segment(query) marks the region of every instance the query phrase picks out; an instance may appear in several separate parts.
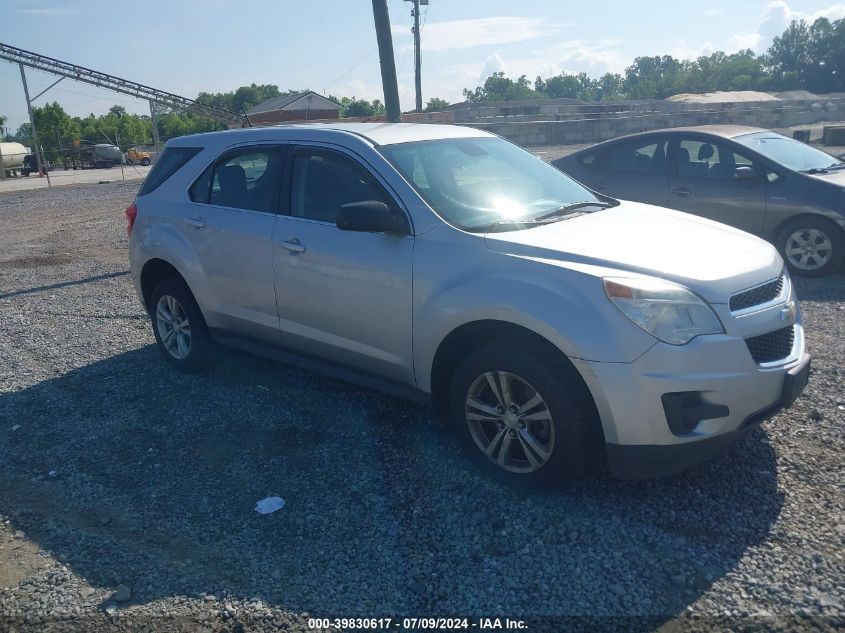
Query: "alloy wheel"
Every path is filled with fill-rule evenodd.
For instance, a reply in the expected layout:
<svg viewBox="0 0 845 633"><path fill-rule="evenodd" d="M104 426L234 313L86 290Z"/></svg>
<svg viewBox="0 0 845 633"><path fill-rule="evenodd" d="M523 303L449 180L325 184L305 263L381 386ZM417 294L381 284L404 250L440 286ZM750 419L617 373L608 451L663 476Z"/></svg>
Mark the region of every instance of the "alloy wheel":
<svg viewBox="0 0 845 633"><path fill-rule="evenodd" d="M555 440L554 426L550 410L540 393L528 382L516 374L500 371L491 371L478 376L469 387L465 403L466 420L472 439L489 460L505 470L517 473L531 473L540 469L551 458Z"/></svg>
<svg viewBox="0 0 845 633"><path fill-rule="evenodd" d="M184 309L175 297L165 294L160 297L156 309L156 320L158 332L163 346L172 357L178 360L185 360L190 353L191 343L191 330L189 321Z"/></svg>

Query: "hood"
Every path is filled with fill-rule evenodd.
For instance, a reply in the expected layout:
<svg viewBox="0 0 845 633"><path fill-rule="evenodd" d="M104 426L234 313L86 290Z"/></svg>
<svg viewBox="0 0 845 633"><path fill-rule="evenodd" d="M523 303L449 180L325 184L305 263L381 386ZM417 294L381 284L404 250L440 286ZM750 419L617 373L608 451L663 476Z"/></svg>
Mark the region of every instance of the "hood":
<svg viewBox="0 0 845 633"><path fill-rule="evenodd" d="M621 201L619 206L542 226L522 230L487 234L485 240L489 248L502 253L608 268L658 277L684 285L712 303L725 303L731 294L777 277L783 268L782 259L773 246L761 239L737 229L692 215L640 203Z"/></svg>
<svg viewBox="0 0 845 633"><path fill-rule="evenodd" d="M811 178L816 181L820 181L835 186L845 187L845 170L840 169L840 170L831 171L826 173L814 174L810 174L802 173L801 175Z"/></svg>

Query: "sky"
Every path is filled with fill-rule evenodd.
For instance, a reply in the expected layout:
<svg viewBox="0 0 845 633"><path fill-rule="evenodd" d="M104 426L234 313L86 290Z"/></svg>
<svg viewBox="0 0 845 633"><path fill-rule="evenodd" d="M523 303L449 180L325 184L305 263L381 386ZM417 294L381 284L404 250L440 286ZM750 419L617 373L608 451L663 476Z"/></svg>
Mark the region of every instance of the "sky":
<svg viewBox="0 0 845 633"><path fill-rule="evenodd" d="M251 83L278 85L280 89L311 89L324 94L383 99L370 0L183 0L128 2L109 0L0 0L0 42L192 98L199 92L224 92ZM560 0L432 0L421 16L423 96L461 102L463 88L475 88L492 72L501 71L514 78L524 74L530 79L583 71L595 77L608 72L623 72L636 56L667 54L689 59L718 50L732 52L749 47L762 53L792 19L845 18L845 3L807 0L661 0L568 2ZM66 79L34 102L58 101L72 115L102 114L117 103L131 112L149 114L147 102ZM402 110L414 107L413 52L411 2L388 0ZM12 131L28 119L18 66L0 60L0 111ZM57 77L32 70L26 71L31 96L49 86Z"/></svg>

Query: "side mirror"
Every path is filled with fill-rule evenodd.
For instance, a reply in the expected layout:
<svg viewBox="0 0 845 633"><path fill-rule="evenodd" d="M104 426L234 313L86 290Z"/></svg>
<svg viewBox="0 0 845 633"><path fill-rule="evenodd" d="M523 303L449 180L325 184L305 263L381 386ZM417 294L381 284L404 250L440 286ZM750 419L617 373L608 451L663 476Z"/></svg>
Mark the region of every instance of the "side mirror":
<svg viewBox="0 0 845 633"><path fill-rule="evenodd" d="M735 168L735 180L751 180L757 178L757 174L756 170L752 167L746 166L741 166Z"/></svg>
<svg viewBox="0 0 845 633"><path fill-rule="evenodd" d="M343 204L341 205L336 217L336 224L339 229L347 231L381 233L393 235L405 235L409 233L409 227L406 219L402 213L392 211L385 203L372 200Z"/></svg>

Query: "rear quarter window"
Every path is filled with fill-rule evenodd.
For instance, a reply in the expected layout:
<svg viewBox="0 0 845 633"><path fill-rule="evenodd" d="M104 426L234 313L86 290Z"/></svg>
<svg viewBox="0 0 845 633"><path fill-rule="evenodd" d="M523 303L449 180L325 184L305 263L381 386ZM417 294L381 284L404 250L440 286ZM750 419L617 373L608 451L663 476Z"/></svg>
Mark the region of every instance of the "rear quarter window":
<svg viewBox="0 0 845 633"><path fill-rule="evenodd" d="M138 196L142 196L153 191L174 174L179 169L192 158L202 150L202 148L190 147L171 147L165 149L152 168L139 191Z"/></svg>

